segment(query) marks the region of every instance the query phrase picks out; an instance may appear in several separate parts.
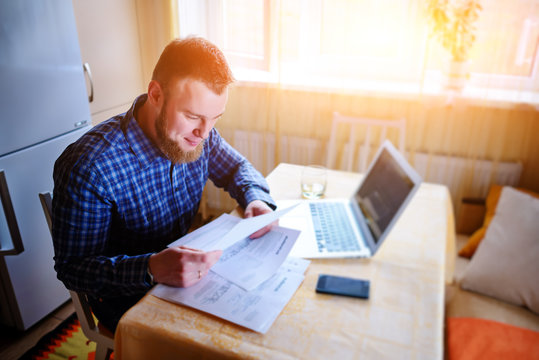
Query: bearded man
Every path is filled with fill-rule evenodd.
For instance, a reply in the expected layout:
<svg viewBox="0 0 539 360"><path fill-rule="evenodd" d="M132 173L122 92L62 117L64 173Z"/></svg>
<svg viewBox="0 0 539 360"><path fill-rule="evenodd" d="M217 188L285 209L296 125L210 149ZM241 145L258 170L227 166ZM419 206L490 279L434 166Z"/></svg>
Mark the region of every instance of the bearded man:
<svg viewBox="0 0 539 360"><path fill-rule="evenodd" d="M166 46L156 65L146 94L139 96L128 111L99 124L66 149L55 163L52 211L55 267L58 277L68 289L87 294L94 314L105 327L114 332L120 317L156 283L179 287L191 286L199 281L219 259L222 251L205 252L200 250L181 247L167 248L167 244L186 234L197 212L205 183L209 179L217 186L225 189L245 210L246 217L267 213L275 209L266 181L258 171L223 139L214 127L224 112L228 98L228 87L234 80L223 53L213 44L202 38L191 37L172 41ZM269 231L269 226L250 236L256 238Z"/></svg>

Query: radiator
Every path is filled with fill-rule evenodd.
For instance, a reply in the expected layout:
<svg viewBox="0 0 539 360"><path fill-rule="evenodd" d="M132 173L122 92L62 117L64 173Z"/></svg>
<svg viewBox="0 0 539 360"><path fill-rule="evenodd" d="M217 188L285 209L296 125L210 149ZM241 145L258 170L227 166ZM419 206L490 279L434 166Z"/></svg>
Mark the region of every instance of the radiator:
<svg viewBox="0 0 539 360"><path fill-rule="evenodd" d="M219 129L221 136L250 161L263 175L267 175L276 165L275 155L275 135L267 133L239 130ZM209 181L205 187L204 194L205 206L211 209L208 211L214 214L234 209L237 204L226 192L216 187Z"/></svg>
<svg viewBox="0 0 539 360"><path fill-rule="evenodd" d="M464 197L481 198L485 199L492 184L515 186L518 185L522 171L522 164L518 162L498 162L487 160L480 160L454 156L433 155L421 153L417 153L413 156L408 156L408 160L422 177L425 182L442 184L448 187L454 206L455 214L459 213L461 202Z"/></svg>
<svg viewBox="0 0 539 360"><path fill-rule="evenodd" d="M466 197L485 198L492 184L517 186L522 172L522 164L518 162L498 162L487 160L416 152L403 154L421 176L425 182L442 184L448 187L454 205L455 213L458 214L462 198ZM224 129L219 132L226 139L256 167L263 175L267 175L277 164L277 158L282 162L302 165L311 164L326 164L326 141L304 137L288 136L281 136L279 143L273 134L249 131ZM206 190L207 207L224 211L231 211L237 205L227 194L208 183ZM334 169L344 169L343 161L337 161ZM345 155L350 146L346 145L342 149Z"/></svg>

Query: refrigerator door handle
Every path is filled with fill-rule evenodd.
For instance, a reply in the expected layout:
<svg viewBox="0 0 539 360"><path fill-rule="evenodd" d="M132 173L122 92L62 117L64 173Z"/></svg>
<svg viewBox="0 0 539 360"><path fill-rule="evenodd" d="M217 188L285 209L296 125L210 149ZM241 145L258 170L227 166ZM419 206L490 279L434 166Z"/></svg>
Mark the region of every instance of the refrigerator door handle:
<svg viewBox="0 0 539 360"><path fill-rule="evenodd" d="M0 209L0 213L3 213L3 218L0 218L0 227L1 225L0 233L2 237L0 240L0 255L17 255L23 252L24 248L18 225L10 195L4 170L0 170L0 195L2 207ZM5 234L10 236L3 236Z"/></svg>
<svg viewBox="0 0 539 360"><path fill-rule="evenodd" d="M92 75L90 66L88 62L85 62L83 65L84 72L88 74L88 77L90 85L90 94L88 97L88 99L89 103L93 102L94 94L94 89Z"/></svg>

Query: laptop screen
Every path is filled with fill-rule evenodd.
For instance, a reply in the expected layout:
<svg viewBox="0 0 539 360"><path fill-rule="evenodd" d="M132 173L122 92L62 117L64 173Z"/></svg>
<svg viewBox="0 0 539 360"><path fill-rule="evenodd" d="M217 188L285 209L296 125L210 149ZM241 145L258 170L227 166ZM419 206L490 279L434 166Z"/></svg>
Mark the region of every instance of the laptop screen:
<svg viewBox="0 0 539 360"><path fill-rule="evenodd" d="M355 199L364 216L376 244L384 232L415 185L387 149L383 149L377 161L372 167L364 180L355 195Z"/></svg>

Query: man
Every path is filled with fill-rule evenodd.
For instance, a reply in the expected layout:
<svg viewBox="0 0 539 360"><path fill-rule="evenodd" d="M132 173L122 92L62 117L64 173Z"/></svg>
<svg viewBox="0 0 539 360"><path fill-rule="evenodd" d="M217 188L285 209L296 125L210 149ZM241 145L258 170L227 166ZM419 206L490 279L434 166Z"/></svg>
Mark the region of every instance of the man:
<svg viewBox="0 0 539 360"><path fill-rule="evenodd" d="M201 280L218 260L222 251L205 252L184 247L166 248L167 244L186 234L198 209L204 185L208 178L231 194L245 210L245 217L271 212L275 207L265 180L248 161L221 138L214 126L225 110L229 85L234 80L222 52L207 40L192 37L173 41L165 48L154 70L147 93L137 98L127 113L116 116L98 125L67 148L57 161L54 168L53 231L55 268L59 278L67 288L87 294L94 313L107 328L114 331L121 316L145 294L155 282L185 288ZM267 227L250 236L255 239L268 231Z"/></svg>

